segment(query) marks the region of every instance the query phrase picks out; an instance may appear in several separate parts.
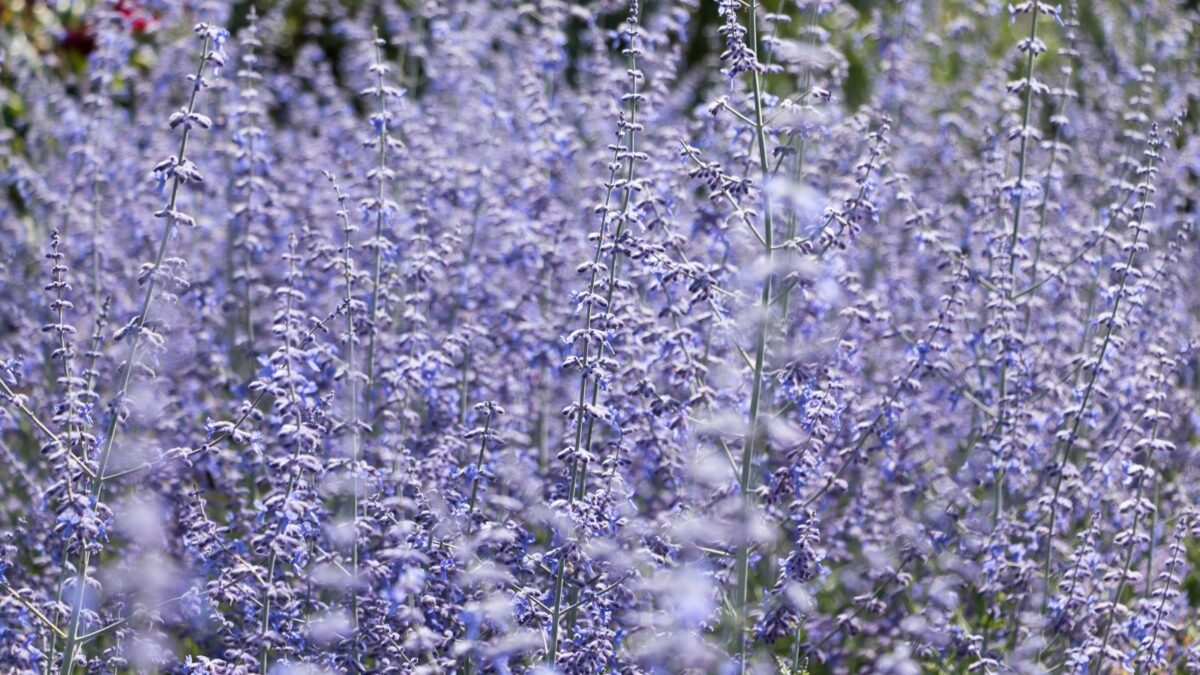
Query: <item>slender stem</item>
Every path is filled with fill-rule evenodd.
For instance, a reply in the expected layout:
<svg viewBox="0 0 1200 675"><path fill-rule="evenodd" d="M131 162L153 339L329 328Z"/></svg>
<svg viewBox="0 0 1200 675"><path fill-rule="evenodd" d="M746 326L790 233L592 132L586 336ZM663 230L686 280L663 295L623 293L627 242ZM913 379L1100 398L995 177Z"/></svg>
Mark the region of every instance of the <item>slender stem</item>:
<svg viewBox="0 0 1200 675"><path fill-rule="evenodd" d="M350 222L344 194L335 182L333 186L338 200L338 217L342 224L344 240L342 250L343 258L341 262L345 289L342 303L346 312L346 377L349 389L348 393L353 464L351 469L353 477L353 511L352 524L353 530L351 604L353 633L351 637L354 667L357 667L357 649L359 620L358 603L358 545L357 526L359 507L359 465L361 454L361 442L360 433L358 375L356 371L356 347L357 341L355 333L353 293L354 289L353 252L352 236L355 228Z"/></svg>
<svg viewBox="0 0 1200 675"><path fill-rule="evenodd" d="M1043 234L1047 220L1049 197L1052 177L1057 158L1058 147L1060 143L1061 126L1056 123L1050 146L1050 152L1047 172L1044 178L1042 188L1042 200L1039 206L1039 216L1037 234L1035 239L1034 254L1029 275L1031 283L1031 287L1036 284L1039 265L1042 254ZM1030 306L1026 306L1024 333L1028 333L1031 317Z"/></svg>
<svg viewBox="0 0 1200 675"><path fill-rule="evenodd" d="M795 152L796 156L792 170L792 182L797 185L802 180L807 146L807 138L801 137ZM789 310L791 292L796 284L788 283L777 295L776 300L780 305L780 326L783 331L788 325ZM819 17L819 5L814 5L811 11L806 39L806 44L811 47L815 41L813 36ZM787 234L784 244L795 240L797 227L797 215L794 209L789 214L787 224ZM812 71L809 62L805 61L801 83L799 89L800 93L808 91L811 85ZM778 25L773 26L774 31L778 31ZM788 259L793 257L792 253L787 255Z"/></svg>
<svg viewBox="0 0 1200 675"><path fill-rule="evenodd" d="M372 288L367 310L369 331L365 370L364 410L368 423L373 423L373 408L376 379L376 353L378 329L378 311L382 282L384 221L387 177L387 149L390 139L388 131L390 121L387 108L384 75L387 69L383 63L382 41L377 32L374 39L376 83L379 106L377 123L378 131L378 164L376 176L377 188L375 199L376 213ZM360 466L362 451L359 441L357 402L358 392L352 365L348 371L352 401L353 433L353 460L352 475L353 489L352 506L353 510L352 557L353 580L351 585L352 639L352 659L354 668L358 668L358 634L359 622L358 599L359 540L357 527L361 495ZM354 353L353 312L348 311L349 332L348 337L350 359Z"/></svg>
<svg viewBox="0 0 1200 675"><path fill-rule="evenodd" d="M384 222L387 176L387 148L390 140L389 131L390 120L386 102L384 79L385 67L383 63L382 40L375 36L375 68L377 76L377 95L379 100L378 121L378 156L376 204L376 213L372 289L368 307L369 331L366 361L365 413L368 421L372 422L372 408L375 386L378 307L381 293L383 250Z"/></svg>
<svg viewBox="0 0 1200 675"><path fill-rule="evenodd" d="M1106 326L1105 334L1078 410L1074 415L1071 428L1064 443L1056 470L1055 485L1050 507L1045 559L1043 563L1043 612L1049 601L1053 548L1058 502L1065 476L1065 464L1069 459L1072 447L1078 437L1087 407L1095 389L1101 368L1116 329L1116 320L1136 255L1141 232L1152 189L1150 182L1153 176L1153 155L1147 163L1146 181L1133 238L1121 275L1121 279Z"/></svg>
<svg viewBox="0 0 1200 675"><path fill-rule="evenodd" d="M1040 12L1038 0L1034 0L1032 5L1025 79L1025 97L1023 109L1016 192L1012 229L1009 237L1007 274L1004 286L1007 303L1011 304L1014 298L1017 251L1025 199L1025 182L1027 169L1029 129L1034 88L1033 83L1034 64L1038 53L1036 43L1038 19ZM996 430L1000 437L999 474L994 483L994 496L993 529L999 526L1004 510L1004 487L1007 471L1005 467L1006 461L1003 438L1008 429L1007 407L1009 378L1009 353L1011 338L1011 318L1006 318L999 377Z"/></svg>
<svg viewBox="0 0 1200 675"><path fill-rule="evenodd" d="M1145 475L1140 478L1134 499L1134 514L1126 556L1118 586L1112 600L1111 606L1106 616L1101 645L1097 658L1097 664L1094 672L1103 673L1103 666L1107 656L1106 652L1118 606L1121 604L1121 598L1128 583L1134 556L1137 549L1137 534L1142 516L1142 497L1146 483L1149 479L1149 475ZM1151 443L1147 452L1147 465L1150 465L1153 454L1153 441L1157 440L1158 430L1158 418L1156 415L1151 432ZM1149 471L1153 469L1148 466Z"/></svg>
<svg viewBox="0 0 1200 675"><path fill-rule="evenodd" d="M1165 605L1169 596L1169 588L1175 575L1180 553L1184 548L1180 539L1186 527L1181 523L1175 543L1172 548L1172 556L1165 579L1167 587L1160 593L1158 606L1155 612L1155 619L1149 641L1140 644L1135 654L1135 658L1142 652L1143 646L1152 652L1157 641L1157 637L1162 621ZM1140 675L1143 669L1140 662L1136 668L1135 675ZM1149 565L1147 571L1147 586L1149 590Z"/></svg>
<svg viewBox="0 0 1200 675"><path fill-rule="evenodd" d="M256 98L246 98L248 129L242 128L246 132L248 165L246 188L246 203L242 233L242 300L246 338L244 352L247 362L252 365L255 354L255 330L252 279L251 273L254 266L253 251L250 245L253 237L253 227L257 215L256 198L259 187L256 182L258 167L260 162L258 141L262 135L257 128L262 121L262 111ZM252 4L248 18L249 23L242 44L246 51L240 58L245 66L244 76L248 87L254 90L261 79L256 69L257 61L256 48L260 46L258 39L258 15L256 7ZM289 236L289 245L293 244Z"/></svg>
<svg viewBox="0 0 1200 675"><path fill-rule="evenodd" d="M484 461L487 442L494 413L494 409L489 407L480 443L480 447L476 464L476 471L469 500L467 518L466 535L469 537L472 531L473 520L477 499L478 491L482 476L481 474Z"/></svg>
<svg viewBox="0 0 1200 675"><path fill-rule="evenodd" d="M4 583L0 581L0 589L4 590L7 594L19 604L29 611L47 627L48 627L55 636L62 637L66 636L65 632L59 627L31 602L22 597L16 590Z"/></svg>
<svg viewBox="0 0 1200 675"><path fill-rule="evenodd" d="M748 423L744 440L739 479L743 532L749 532L753 506L752 489L752 473L755 447L760 434L759 415L763 386L763 374L767 351L768 317L772 295L772 265L774 228L772 209L766 185L769 178L769 166L760 74L756 68L752 73L751 83L754 106L754 130L762 179L763 219L763 266L767 271L760 291L759 310ZM745 672L747 661L746 623L749 600L749 573L750 541L747 535L739 544L736 564L737 578L734 596L736 612L736 638L741 672ZM748 19L753 51L757 55L757 1L750 0Z"/></svg>
<svg viewBox="0 0 1200 675"><path fill-rule="evenodd" d="M19 412L25 415L35 427L49 438L52 443L67 448L67 458L74 462L90 477L94 478L96 474L84 461L71 453L67 444L39 418L35 412L30 409L4 381L0 378L0 393L17 408Z"/></svg>
<svg viewBox="0 0 1200 675"><path fill-rule="evenodd" d="M469 385L469 378L471 355L471 351L468 345L464 350L460 371L459 396L459 414L458 421L460 426L465 425L467 413L467 397Z"/></svg>
<svg viewBox="0 0 1200 675"><path fill-rule="evenodd" d="M264 644L264 649L261 661L261 674L266 675L269 666L271 647L268 637L274 578L278 554L278 549L272 544L265 584L261 633ZM295 414L297 431L302 430L304 422L302 403L296 389L292 366L292 339L289 331L286 327L283 336L284 364L288 393L288 402ZM285 327L291 325L296 275L296 239L293 234L289 239L289 292L285 301L284 322ZM297 433L296 440L288 470L292 472L284 495L285 503L290 498L304 469L296 465L304 447L305 434ZM285 524L282 520L277 528L277 534L283 531Z"/></svg>
<svg viewBox="0 0 1200 675"><path fill-rule="evenodd" d="M99 248L99 228L100 194L99 179L94 179L92 183L91 218L91 268L92 300L92 311L97 311L101 304L99 300L100 296L101 256Z"/></svg>
<svg viewBox="0 0 1200 675"><path fill-rule="evenodd" d="M1145 587L1144 592L1147 597L1151 596L1153 575L1152 574L1155 557L1154 553L1157 543L1158 545L1157 536L1159 509L1161 502L1161 492L1162 482L1155 479L1155 489L1154 510L1149 527L1151 539L1149 545L1146 562L1146 570L1144 575L1145 581Z"/></svg>
<svg viewBox="0 0 1200 675"><path fill-rule="evenodd" d="M248 189L246 217L241 235L244 239L242 247L242 285L241 283L244 326L246 337L246 343L242 349L248 363L252 364L255 352L254 347L254 319L251 288L251 272L253 265L252 253L249 247L249 240L252 235L252 230L254 211L255 185L253 181L255 163L255 138L252 134L248 144L250 156L250 180L247 185Z"/></svg>
<svg viewBox="0 0 1200 675"><path fill-rule="evenodd" d="M601 257L604 250L609 221L609 208L619 169L619 161L624 155L628 161L619 216L611 247L608 283L603 311L611 314L614 294L616 269L619 263L620 242L633 189L632 185L636 156L638 82L636 28L638 18L635 14L630 16L630 44L629 48L631 93L627 98L629 102L629 121L622 124L622 130L628 130L628 147L616 147L603 205L600 210L601 217L599 234L591 266L584 326L584 343L579 365L581 371L578 397L575 414L575 433L567 492L567 504L568 510L577 498L582 498L586 483L586 465L579 457L581 450L590 447L594 417L587 410L591 336L596 302L596 289ZM565 586L568 547L564 544L555 574L547 661L552 665L556 662L561 625L563 592ZM598 394L598 377L592 388L592 402ZM585 424L587 428L587 445L584 445Z"/></svg>

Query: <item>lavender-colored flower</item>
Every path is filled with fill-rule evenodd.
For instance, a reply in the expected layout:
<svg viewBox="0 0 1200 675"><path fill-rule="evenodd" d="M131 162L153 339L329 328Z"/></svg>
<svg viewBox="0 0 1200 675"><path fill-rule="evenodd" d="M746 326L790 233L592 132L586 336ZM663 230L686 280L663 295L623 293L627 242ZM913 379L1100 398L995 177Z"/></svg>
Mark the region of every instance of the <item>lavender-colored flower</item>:
<svg viewBox="0 0 1200 675"><path fill-rule="evenodd" d="M864 3L686 0L675 2L329 3L109 0L0 15L0 672L324 673L1200 672L1195 603L1198 487L1196 181L1200 173L1195 10L1169 2Z"/></svg>

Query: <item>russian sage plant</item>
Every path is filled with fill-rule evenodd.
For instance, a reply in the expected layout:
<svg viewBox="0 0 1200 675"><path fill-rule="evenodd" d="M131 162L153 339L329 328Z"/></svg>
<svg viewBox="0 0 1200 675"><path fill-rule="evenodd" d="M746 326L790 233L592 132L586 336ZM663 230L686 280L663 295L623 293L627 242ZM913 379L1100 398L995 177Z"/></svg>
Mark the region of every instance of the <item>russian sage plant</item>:
<svg viewBox="0 0 1200 675"><path fill-rule="evenodd" d="M102 0L0 7L0 673L121 673L1200 673L1200 413L1197 212L1200 15L1193 3L1162 0L998 3L783 0L340 2Z"/></svg>

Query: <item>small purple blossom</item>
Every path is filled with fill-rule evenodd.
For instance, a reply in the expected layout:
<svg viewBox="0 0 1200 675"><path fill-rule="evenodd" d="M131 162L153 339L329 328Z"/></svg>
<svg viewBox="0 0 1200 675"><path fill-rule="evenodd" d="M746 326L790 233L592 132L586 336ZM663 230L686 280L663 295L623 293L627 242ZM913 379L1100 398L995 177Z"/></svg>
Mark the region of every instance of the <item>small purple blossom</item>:
<svg viewBox="0 0 1200 675"><path fill-rule="evenodd" d="M276 672L639 673L1200 672L1195 626L1200 503L1196 181L1200 169L1195 16L1184 2L861 3L688 0L677 3L265 3L113 1L0 14L0 618L0 672Z"/></svg>

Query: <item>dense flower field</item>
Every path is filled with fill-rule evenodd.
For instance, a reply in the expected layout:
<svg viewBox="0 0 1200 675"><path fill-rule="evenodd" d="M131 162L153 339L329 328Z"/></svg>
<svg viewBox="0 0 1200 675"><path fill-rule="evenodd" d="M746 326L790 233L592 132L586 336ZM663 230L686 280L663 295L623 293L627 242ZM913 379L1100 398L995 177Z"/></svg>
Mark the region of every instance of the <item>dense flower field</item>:
<svg viewBox="0 0 1200 675"><path fill-rule="evenodd" d="M1175 0L961 1L706 0L275 3L109 0L78 9L73 29L49 27L39 2L0 6L0 335L0 672L81 673L554 672L695 673L1200 672L1200 259L1194 230L1200 184L1200 13Z"/></svg>

